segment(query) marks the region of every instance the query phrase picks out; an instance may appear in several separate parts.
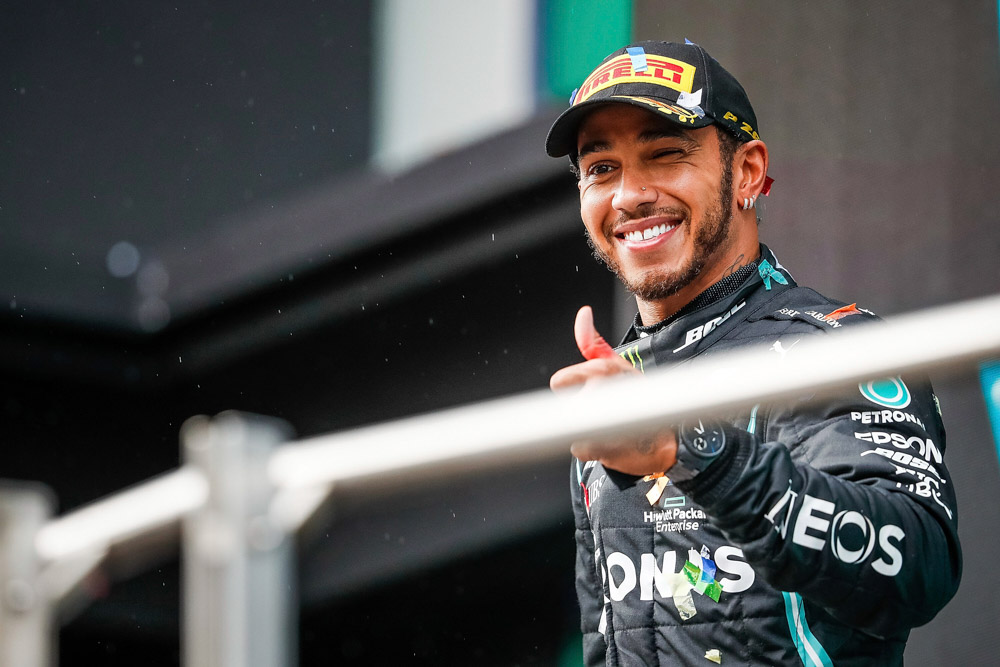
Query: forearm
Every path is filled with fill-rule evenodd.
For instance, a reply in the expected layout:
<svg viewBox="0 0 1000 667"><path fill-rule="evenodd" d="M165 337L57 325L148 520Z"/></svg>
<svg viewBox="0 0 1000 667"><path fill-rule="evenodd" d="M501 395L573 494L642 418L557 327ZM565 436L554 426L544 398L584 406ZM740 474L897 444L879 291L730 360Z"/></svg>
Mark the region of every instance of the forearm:
<svg viewBox="0 0 1000 667"><path fill-rule="evenodd" d="M955 592L960 574L960 557L954 523L947 518L949 510L919 503L909 494L896 490L894 481L876 476L880 466L859 465L840 476L794 460L788 449L780 443L761 443L754 435L734 429L729 433L734 452L704 476L678 485L712 516L716 525L743 550L747 559L770 584L781 591L797 592L827 610L842 622L882 636L927 622Z"/></svg>

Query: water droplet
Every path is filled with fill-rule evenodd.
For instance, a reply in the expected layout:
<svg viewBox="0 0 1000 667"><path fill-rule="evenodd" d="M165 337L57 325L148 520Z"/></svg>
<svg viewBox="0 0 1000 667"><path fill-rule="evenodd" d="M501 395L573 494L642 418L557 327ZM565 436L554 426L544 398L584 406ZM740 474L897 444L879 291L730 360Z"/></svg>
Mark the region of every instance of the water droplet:
<svg viewBox="0 0 1000 667"><path fill-rule="evenodd" d="M141 257L138 249L132 244L126 241L120 241L111 247L108 252L106 258L106 263L108 270L112 276L119 278L124 278L130 276L135 273L139 266Z"/></svg>

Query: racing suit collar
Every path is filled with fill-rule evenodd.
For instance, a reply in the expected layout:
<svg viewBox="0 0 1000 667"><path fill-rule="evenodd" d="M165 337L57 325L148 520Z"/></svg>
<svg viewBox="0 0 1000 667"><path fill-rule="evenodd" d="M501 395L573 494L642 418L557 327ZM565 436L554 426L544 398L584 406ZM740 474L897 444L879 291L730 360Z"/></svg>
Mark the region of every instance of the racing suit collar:
<svg viewBox="0 0 1000 667"><path fill-rule="evenodd" d="M739 292L743 292L746 287L764 282L758 268L763 265L778 271L794 286L794 282L787 270L779 263L774 254L765 244L761 243L758 258L709 287L678 311L664 320L648 326L641 325L640 315L636 313L632 324L619 345L625 344L661 331L675 322L701 310L730 298Z"/></svg>

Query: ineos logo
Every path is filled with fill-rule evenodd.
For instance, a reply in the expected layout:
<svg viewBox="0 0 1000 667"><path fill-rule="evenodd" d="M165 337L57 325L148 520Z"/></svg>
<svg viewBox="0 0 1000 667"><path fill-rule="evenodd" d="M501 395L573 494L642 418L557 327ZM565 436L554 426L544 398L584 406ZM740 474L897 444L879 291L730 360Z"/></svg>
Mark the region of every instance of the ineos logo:
<svg viewBox="0 0 1000 667"><path fill-rule="evenodd" d="M789 488L765 516L784 539L790 524L792 527L792 542L803 547L819 551L823 550L829 541L831 551L838 560L850 564L859 564L874 555L879 556L871 562L871 567L880 574L891 577L899 573L903 563L903 554L899 547L906 535L901 527L888 523L876 529L868 518L855 510L843 510L835 514L835 503L806 494L798 501L798 493L792 490L791 482ZM841 533L847 525L857 526L861 531L861 542L864 546L857 549L848 548L843 542Z"/></svg>
<svg viewBox="0 0 1000 667"><path fill-rule="evenodd" d="M849 564L857 564L867 559L874 549L876 537L876 532L872 523L868 518L858 512L850 510L845 510L838 513L833 519L830 530L830 546L834 556L842 562ZM849 549L845 547L840 538L840 530L846 525L857 526L860 530L862 547L858 549Z"/></svg>

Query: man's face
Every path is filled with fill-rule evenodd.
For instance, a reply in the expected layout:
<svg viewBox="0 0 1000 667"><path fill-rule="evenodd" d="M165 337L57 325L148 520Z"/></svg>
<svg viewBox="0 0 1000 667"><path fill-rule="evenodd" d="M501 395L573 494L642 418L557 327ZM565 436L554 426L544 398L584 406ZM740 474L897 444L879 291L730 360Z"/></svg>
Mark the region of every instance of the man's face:
<svg viewBox="0 0 1000 667"><path fill-rule="evenodd" d="M731 164L722 165L716 128L683 129L640 108L623 104L609 104L588 114L578 132L581 214L596 255L642 300L654 301L666 298L712 274L733 240L733 205Z"/></svg>

